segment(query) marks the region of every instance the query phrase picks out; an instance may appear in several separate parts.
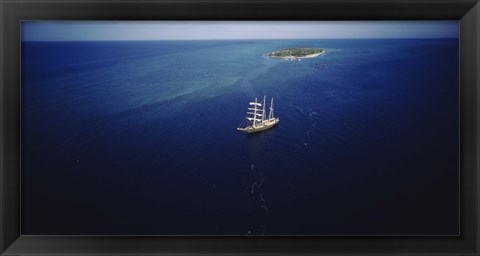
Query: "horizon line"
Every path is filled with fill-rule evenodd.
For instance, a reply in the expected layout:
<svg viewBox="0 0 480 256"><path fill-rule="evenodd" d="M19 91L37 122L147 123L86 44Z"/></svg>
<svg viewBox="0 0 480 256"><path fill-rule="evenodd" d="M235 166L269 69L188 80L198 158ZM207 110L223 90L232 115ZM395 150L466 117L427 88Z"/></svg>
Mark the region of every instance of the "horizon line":
<svg viewBox="0 0 480 256"><path fill-rule="evenodd" d="M126 41L222 41L245 40L360 40L383 39L459 39L459 36L455 37L364 37L360 38L356 37L334 38L225 38L213 39L209 38L189 39L99 39L61 40L21 40L21 42L103 42Z"/></svg>

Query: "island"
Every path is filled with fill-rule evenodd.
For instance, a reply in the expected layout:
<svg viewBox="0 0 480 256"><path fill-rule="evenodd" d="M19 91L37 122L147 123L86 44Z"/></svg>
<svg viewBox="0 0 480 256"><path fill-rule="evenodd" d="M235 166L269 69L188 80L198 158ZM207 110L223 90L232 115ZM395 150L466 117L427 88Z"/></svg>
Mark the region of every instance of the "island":
<svg viewBox="0 0 480 256"><path fill-rule="evenodd" d="M299 60L303 58L311 58L316 57L326 52L325 51L325 50L318 48L291 48L282 50L277 51L273 51L267 55L271 58L281 58L285 59L294 60L298 59Z"/></svg>

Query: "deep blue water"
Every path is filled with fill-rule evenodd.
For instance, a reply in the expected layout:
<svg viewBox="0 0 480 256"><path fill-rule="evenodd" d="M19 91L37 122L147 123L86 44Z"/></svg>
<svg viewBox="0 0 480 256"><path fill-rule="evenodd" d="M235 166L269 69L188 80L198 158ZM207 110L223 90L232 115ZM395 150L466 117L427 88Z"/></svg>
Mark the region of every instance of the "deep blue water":
<svg viewBox="0 0 480 256"><path fill-rule="evenodd" d="M458 233L459 149L458 39L365 39L361 40L282 40L106 42L22 42L22 234L159 235L300 235L454 235ZM265 95L274 97L280 122L277 127L259 134L247 135L235 130L244 117L249 100ZM289 47L320 47L328 51L317 58L294 61L267 58L264 53Z"/></svg>

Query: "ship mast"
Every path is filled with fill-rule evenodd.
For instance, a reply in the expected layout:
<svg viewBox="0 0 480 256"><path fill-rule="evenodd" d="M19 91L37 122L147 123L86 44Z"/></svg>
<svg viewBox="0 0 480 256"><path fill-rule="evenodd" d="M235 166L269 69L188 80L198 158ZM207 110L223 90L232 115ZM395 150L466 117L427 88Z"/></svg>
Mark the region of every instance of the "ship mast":
<svg viewBox="0 0 480 256"><path fill-rule="evenodd" d="M273 111L274 110L273 105L273 98L272 96L270 110L269 115L269 119L270 119L274 118Z"/></svg>
<svg viewBox="0 0 480 256"><path fill-rule="evenodd" d="M262 122L265 121L265 111L266 99L266 95L264 95L263 103L262 118Z"/></svg>
<svg viewBox="0 0 480 256"><path fill-rule="evenodd" d="M256 120L257 112L257 98L255 98L254 110L253 119L252 126L255 128L256 127L256 123L257 119Z"/></svg>

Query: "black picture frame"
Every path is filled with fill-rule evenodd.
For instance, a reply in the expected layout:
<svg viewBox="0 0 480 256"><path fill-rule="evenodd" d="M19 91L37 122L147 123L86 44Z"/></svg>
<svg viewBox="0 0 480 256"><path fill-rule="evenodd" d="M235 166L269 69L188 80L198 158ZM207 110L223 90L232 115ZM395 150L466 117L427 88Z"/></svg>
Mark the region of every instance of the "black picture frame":
<svg viewBox="0 0 480 256"><path fill-rule="evenodd" d="M0 116L0 255L201 255L390 255L480 255L480 214L479 193L480 189L479 160L479 145L480 25L480 4L478 0L324 0L281 0L110 0L0 0L1 31ZM269 237L219 236L197 237L177 236L173 237L139 236L21 236L20 228L20 24L21 20L460 20L460 149L461 205L460 236L373 236Z"/></svg>

